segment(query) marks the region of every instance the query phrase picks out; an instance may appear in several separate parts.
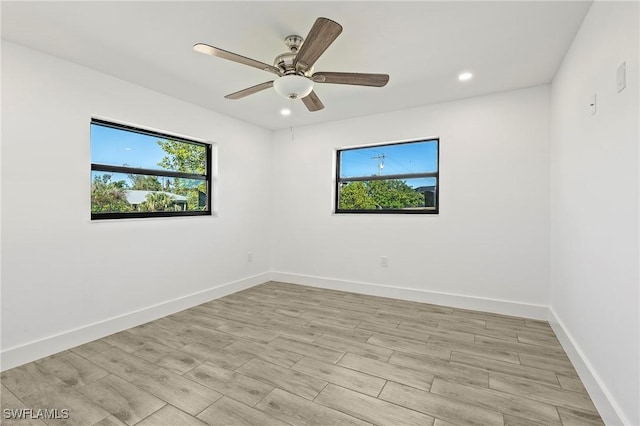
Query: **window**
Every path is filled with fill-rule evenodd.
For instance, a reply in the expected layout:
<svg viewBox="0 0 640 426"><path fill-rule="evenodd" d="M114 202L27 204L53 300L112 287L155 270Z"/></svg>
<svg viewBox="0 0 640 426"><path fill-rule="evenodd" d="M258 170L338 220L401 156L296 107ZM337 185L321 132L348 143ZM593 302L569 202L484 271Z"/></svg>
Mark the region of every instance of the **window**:
<svg viewBox="0 0 640 426"><path fill-rule="evenodd" d="M405 213L438 214L439 170L439 139L430 139L356 148L337 150L335 206L335 213Z"/></svg>
<svg viewBox="0 0 640 426"><path fill-rule="evenodd" d="M95 119L91 119L91 219L107 219L206 215L211 215L211 145L175 136Z"/></svg>

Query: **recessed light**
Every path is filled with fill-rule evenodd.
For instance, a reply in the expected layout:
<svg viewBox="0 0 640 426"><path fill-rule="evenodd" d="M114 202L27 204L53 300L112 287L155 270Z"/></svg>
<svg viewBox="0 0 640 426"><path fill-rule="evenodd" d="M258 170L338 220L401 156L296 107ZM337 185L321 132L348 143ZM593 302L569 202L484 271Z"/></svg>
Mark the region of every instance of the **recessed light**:
<svg viewBox="0 0 640 426"><path fill-rule="evenodd" d="M458 79L461 81L465 81L469 80L473 77L472 73L468 72L464 72L460 74L459 73Z"/></svg>
<svg viewBox="0 0 640 426"><path fill-rule="evenodd" d="M291 114L291 110L287 108L285 108L280 111L281 115L286 116L290 115Z"/></svg>

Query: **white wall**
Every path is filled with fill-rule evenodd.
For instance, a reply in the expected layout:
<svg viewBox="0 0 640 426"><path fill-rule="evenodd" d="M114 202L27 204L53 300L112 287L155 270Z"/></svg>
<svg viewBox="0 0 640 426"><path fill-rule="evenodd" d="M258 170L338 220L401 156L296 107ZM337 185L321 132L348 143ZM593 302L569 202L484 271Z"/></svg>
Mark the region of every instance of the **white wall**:
<svg viewBox="0 0 640 426"><path fill-rule="evenodd" d="M552 188L551 307L555 321L561 324L581 360L574 357L574 363L584 363L583 371L591 375L613 407L598 403L600 395L592 394L604 418L611 424L640 425L640 401L639 232L639 96L638 51L639 4L635 2L595 2L585 19L552 84ZM616 68L626 60L627 86L620 94L616 90ZM591 115L587 106L589 97L597 92L597 114Z"/></svg>
<svg viewBox="0 0 640 426"><path fill-rule="evenodd" d="M515 302L527 305L548 305L549 291L549 86L533 88L331 123L298 128L274 133L273 181L277 189L273 207L272 268L276 278L310 284L322 282L309 277L330 278L324 283L339 288L460 305L465 304L491 310L509 310L508 304L484 303L480 299ZM333 215L334 149L339 148L423 137L440 137L440 215ZM389 268L380 268L380 256L389 256ZM534 316L547 309L525 311ZM463 297L443 297L442 292Z"/></svg>
<svg viewBox="0 0 640 426"><path fill-rule="evenodd" d="M70 347L234 290L265 281L269 269L268 216L264 214L269 199L268 168L271 146L270 132L62 60L10 43L2 42L2 310L3 323L2 333L3 369ZM94 222L90 222L90 162L89 125L92 115L126 121L134 124L212 141L217 144L219 175L217 197L213 202L219 216ZM253 263L246 262L248 251L253 252Z"/></svg>

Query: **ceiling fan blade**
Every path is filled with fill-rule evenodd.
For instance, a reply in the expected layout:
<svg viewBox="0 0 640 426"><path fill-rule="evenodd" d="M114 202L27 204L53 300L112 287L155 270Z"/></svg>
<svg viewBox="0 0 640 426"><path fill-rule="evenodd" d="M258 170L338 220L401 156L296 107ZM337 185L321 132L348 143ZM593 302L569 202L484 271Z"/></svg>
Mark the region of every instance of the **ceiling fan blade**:
<svg viewBox="0 0 640 426"><path fill-rule="evenodd" d="M333 72L319 72L312 75L312 80L317 83L323 83L340 84L366 86L381 87L386 85L389 80L389 75L385 74L352 73Z"/></svg>
<svg viewBox="0 0 640 426"><path fill-rule="evenodd" d="M268 64L249 58L202 43L198 43L193 46L193 49L198 52L218 57L256 68L279 75L283 74L278 68Z"/></svg>
<svg viewBox="0 0 640 426"><path fill-rule="evenodd" d="M294 60L294 65L303 71L311 68L324 51L329 47L342 31L342 26L335 22L326 18L320 17L315 22L302 45Z"/></svg>
<svg viewBox="0 0 640 426"><path fill-rule="evenodd" d="M313 90L306 97L302 98L302 100L305 105L310 112L313 112L318 111L324 108L323 104Z"/></svg>
<svg viewBox="0 0 640 426"><path fill-rule="evenodd" d="M258 92L264 90L273 86L273 81L269 81L239 91L225 96L226 99L239 99L244 97Z"/></svg>

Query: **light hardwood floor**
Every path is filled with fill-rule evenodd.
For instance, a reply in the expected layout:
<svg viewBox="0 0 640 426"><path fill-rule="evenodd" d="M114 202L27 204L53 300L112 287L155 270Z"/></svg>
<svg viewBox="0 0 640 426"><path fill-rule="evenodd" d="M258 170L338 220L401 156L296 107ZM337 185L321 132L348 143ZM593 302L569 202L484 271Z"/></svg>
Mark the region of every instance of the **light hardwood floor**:
<svg viewBox="0 0 640 426"><path fill-rule="evenodd" d="M563 426L604 424L565 353L547 322L281 283L270 282L1 373L2 424L43 425L41 420L5 420L4 408L53 408L70 410L68 420L44 420L49 425L107 426L112 425L169 426L190 425L421 425L447 426L452 425Z"/></svg>

